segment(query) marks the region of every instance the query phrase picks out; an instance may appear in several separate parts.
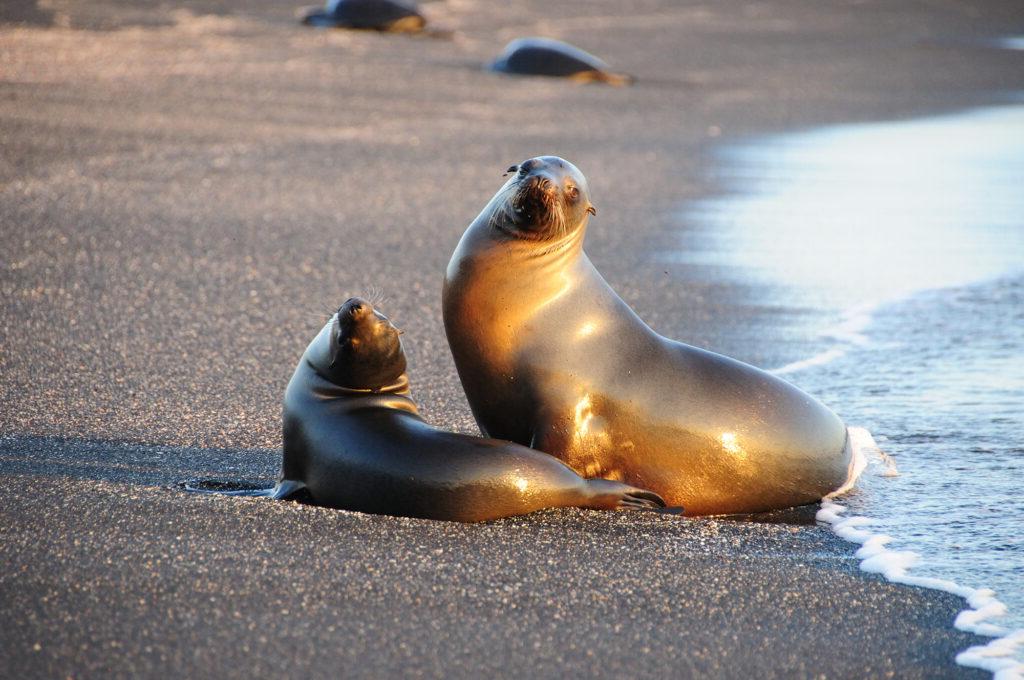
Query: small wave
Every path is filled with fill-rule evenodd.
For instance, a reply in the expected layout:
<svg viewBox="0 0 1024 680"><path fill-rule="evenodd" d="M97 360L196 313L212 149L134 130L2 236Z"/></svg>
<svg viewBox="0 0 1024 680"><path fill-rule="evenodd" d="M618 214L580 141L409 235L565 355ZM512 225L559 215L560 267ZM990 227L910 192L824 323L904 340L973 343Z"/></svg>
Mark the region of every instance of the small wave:
<svg viewBox="0 0 1024 680"><path fill-rule="evenodd" d="M812 367L827 364L843 356L847 353L846 349L838 347L834 347L808 358L789 363L769 371L776 375L784 375L794 373Z"/></svg>
<svg viewBox="0 0 1024 680"><path fill-rule="evenodd" d="M836 345L805 359L795 361L769 371L777 375L784 375L794 373L812 367L827 364L846 355L851 347L861 347L868 344L869 340L864 331L871 325L873 312L877 309L878 305L874 303L857 305L846 310L843 314L840 323L821 333L820 337L832 340Z"/></svg>
<svg viewBox="0 0 1024 680"><path fill-rule="evenodd" d="M973 646L956 655L956 661L960 666L978 668L993 673L995 680L1024 680L1024 663L1015 657L1020 649L1024 649L1024 629L1011 630L990 621L1006 614L1007 606L997 599L993 590L986 588L971 588L946 579L911 574L908 570L921 559L917 552L891 550L886 546L894 540L891 536L875 532L870 528L876 521L866 516L843 516L846 507L835 502L835 498L852 488L854 480L866 466L869 455L887 467L883 477L897 474L891 458L883 453L867 429L851 427L849 431L854 460L851 464L851 476L847 483L823 499L815 519L829 525L833 532L845 540L862 545L855 553L864 572L880 574L891 582L943 591L964 598L969 606L957 615L953 626L960 630L995 639L984 645Z"/></svg>
<svg viewBox="0 0 1024 680"><path fill-rule="evenodd" d="M999 48L1019 51L1024 50L1024 36L1008 36L994 40L994 45Z"/></svg>

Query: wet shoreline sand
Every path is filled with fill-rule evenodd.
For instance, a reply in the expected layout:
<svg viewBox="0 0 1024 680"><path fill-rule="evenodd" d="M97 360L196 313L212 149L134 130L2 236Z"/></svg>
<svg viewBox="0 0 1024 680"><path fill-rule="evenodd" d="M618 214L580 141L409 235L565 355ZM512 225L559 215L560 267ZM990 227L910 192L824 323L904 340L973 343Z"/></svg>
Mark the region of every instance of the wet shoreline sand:
<svg viewBox="0 0 1024 680"><path fill-rule="evenodd" d="M298 26L287 5L192 2L173 12L118 3L52 3L36 24L0 26L5 67L0 74L0 247L9 254L3 270L0 515L5 537L0 603L10 622L0 642L13 671L29 674L244 675L305 671L313 675L611 675L648 673L690 675L963 677L952 656L979 640L951 629L960 599L892 584L858 573L848 546L821 527L562 511L473 527L374 517L243 499L195 498L164 488L190 475L264 479L275 473L282 392L302 349L330 310L350 294L380 288L390 317L406 332L414 394L433 423L475 431L444 342L439 306L441 272L462 230L495 190L507 165L540 152L564 155L588 174L599 211L588 236L587 251L612 285L661 333L763 365L772 365L771 336L754 338L736 290L707 274L679 284L651 255L675 244L675 212L714 184L709 151L724 139L837 122L908 117L991 102L1024 84L1020 54L981 47L984 38L1022 31L1021 20L997 2L973 8L791 3L693 5L607 2L523 3L511 8L452 0L424 5L429 17L458 32L454 41L315 31ZM639 78L636 87L617 89L495 76L477 68L509 39L530 33L568 39Z"/></svg>

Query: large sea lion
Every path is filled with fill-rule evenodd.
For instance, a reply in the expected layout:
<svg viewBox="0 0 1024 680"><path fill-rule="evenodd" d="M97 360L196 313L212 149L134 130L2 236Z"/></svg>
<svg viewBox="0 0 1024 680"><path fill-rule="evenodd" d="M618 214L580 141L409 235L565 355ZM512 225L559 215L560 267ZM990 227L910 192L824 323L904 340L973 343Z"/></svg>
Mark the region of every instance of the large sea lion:
<svg viewBox="0 0 1024 680"><path fill-rule="evenodd" d="M595 509L652 509L665 507L658 495L613 480L585 480L553 457L520 445L445 431L432 427L421 418L410 393L400 332L366 300L353 298L345 302L306 349L285 391L282 477L276 487L261 494L280 499L301 494L314 504L370 513L467 522L489 520L554 507L579 507Z"/></svg>
<svg viewBox="0 0 1024 680"><path fill-rule="evenodd" d="M464 389L479 426L486 435L518 442L558 457L583 476L615 479L658 492L670 505L685 505L687 514L756 512L814 502L843 484L852 468L846 426L830 409L782 379L739 361L662 337L647 326L606 283L582 249L588 219L595 212L584 175L568 161L550 156L531 159L509 169L512 175L465 232L448 265L443 293L443 311L447 336Z"/></svg>
<svg viewBox="0 0 1024 680"><path fill-rule="evenodd" d="M514 74L562 77L581 82L603 82L615 85L626 85L633 81L632 76L613 72L607 64L595 56L579 48L564 42L547 38L534 37L513 40L491 64L490 68L496 71Z"/></svg>

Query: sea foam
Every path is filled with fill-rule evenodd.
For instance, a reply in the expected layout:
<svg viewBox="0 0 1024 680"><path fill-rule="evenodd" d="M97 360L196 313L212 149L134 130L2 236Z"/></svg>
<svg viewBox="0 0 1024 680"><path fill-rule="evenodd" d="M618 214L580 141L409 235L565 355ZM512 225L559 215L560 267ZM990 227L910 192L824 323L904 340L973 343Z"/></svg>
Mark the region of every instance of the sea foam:
<svg viewBox="0 0 1024 680"><path fill-rule="evenodd" d="M835 502L835 498L849 491L870 460L886 466L883 476L890 476L894 469L891 461L877 445L869 431L863 428L850 427L849 432L852 451L851 474L844 485L823 499L815 519L830 526L833 532L845 540L862 546L855 553L864 572L879 574L891 582L943 591L964 598L969 606L957 615L953 625L960 630L995 639L984 645L973 646L956 655L956 662L962 666L982 669L993 673L995 680L1024 680L1024 663L1017 659L1018 652L1024 648L1024 629L1010 630L991 621L1006 614L1007 609L991 589L963 586L951 580L912 574L908 570L922 559L918 552L891 550L886 546L894 540L891 536L873 531L871 527L877 522L866 516L844 516L846 507Z"/></svg>

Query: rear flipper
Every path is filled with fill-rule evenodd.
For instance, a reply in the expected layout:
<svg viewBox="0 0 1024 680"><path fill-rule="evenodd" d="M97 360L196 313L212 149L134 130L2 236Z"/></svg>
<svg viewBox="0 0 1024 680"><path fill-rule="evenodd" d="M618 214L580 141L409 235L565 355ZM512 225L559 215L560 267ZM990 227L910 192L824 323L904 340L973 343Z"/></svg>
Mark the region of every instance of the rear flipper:
<svg viewBox="0 0 1024 680"><path fill-rule="evenodd" d="M679 514L684 510L680 507L666 508L666 503L658 494L612 480L598 479L586 479L586 483L591 492L590 502L586 507L597 509L650 510L674 514Z"/></svg>
<svg viewBox="0 0 1024 680"><path fill-rule="evenodd" d="M304 483L292 480L280 480L275 486L260 486L243 482L209 479L183 481L176 486L188 492L249 497L262 497L276 500L297 499L305 493L306 488Z"/></svg>

